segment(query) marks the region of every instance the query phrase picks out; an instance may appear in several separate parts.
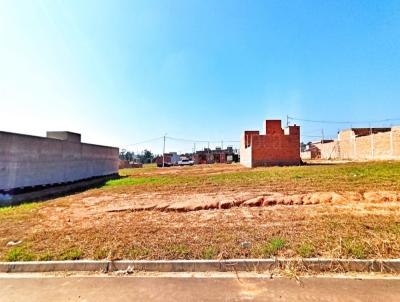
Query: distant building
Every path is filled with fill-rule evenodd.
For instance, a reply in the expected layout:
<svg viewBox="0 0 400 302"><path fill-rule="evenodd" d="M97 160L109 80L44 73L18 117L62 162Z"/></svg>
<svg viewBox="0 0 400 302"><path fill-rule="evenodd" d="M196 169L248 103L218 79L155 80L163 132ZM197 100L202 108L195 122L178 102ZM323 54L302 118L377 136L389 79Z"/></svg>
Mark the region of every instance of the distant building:
<svg viewBox="0 0 400 302"><path fill-rule="evenodd" d="M177 165L179 160L180 160L180 156L175 152L172 152L168 153L164 153L164 157L161 155L156 157L154 160L158 167L162 167L164 161L164 166L170 166Z"/></svg>
<svg viewBox="0 0 400 302"><path fill-rule="evenodd" d="M227 163L238 162L239 160L239 156L237 150L234 150L233 147L227 147L226 149L222 149L218 147L214 150L207 148L203 150L198 151L193 155L193 159L196 164L204 164L223 163Z"/></svg>
<svg viewBox="0 0 400 302"><path fill-rule="evenodd" d="M137 162L125 160L121 160L120 158L119 163L119 169L132 168L142 168L144 164Z"/></svg>
<svg viewBox="0 0 400 302"><path fill-rule="evenodd" d="M333 142L333 140L327 140L326 139L316 142L310 142L305 145L304 149L301 150L301 158L302 160L317 159L321 158L321 150L315 145L320 144L325 144Z"/></svg>
<svg viewBox="0 0 400 302"><path fill-rule="evenodd" d="M262 134L258 131L245 131L241 138L240 161L241 164L247 167L269 166L280 165L298 165L301 163L300 154L300 127L295 125L284 129L281 126L281 120L266 120L264 124L264 130Z"/></svg>

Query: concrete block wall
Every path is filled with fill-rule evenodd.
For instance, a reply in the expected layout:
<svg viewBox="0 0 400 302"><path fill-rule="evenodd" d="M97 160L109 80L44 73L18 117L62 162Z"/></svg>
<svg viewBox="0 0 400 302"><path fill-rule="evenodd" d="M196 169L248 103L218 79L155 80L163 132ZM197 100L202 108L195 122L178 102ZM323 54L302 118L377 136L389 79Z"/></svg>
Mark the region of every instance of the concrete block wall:
<svg viewBox="0 0 400 302"><path fill-rule="evenodd" d="M299 126L291 126L286 129L282 129L280 120L266 120L264 126L265 124L264 134L259 134L258 131L245 131L241 141L241 149L240 160L242 165L250 167L281 165L299 165L301 161L300 156L300 130Z"/></svg>
<svg viewBox="0 0 400 302"><path fill-rule="evenodd" d="M322 159L337 159L338 157L338 145L337 141L333 141L335 142L323 143L325 144L319 143L314 145L320 150L319 157ZM311 157L314 158L316 157Z"/></svg>
<svg viewBox="0 0 400 302"><path fill-rule="evenodd" d="M323 144L315 144L315 146L321 150L321 158L326 159L362 160L400 160L400 127L394 127L389 131L379 132L368 135L358 136L351 130L345 130L340 132L337 140L331 143Z"/></svg>
<svg viewBox="0 0 400 302"><path fill-rule="evenodd" d="M347 158L345 159L353 158L355 155L356 151L354 143L355 138L355 134L353 131L349 131L345 130L347 131L341 131L338 136L338 140L339 152L338 156L342 159Z"/></svg>
<svg viewBox="0 0 400 302"><path fill-rule="evenodd" d="M373 147L371 152L373 152L371 157L374 159L378 158L379 159L391 159L400 158L399 155L396 155L396 150L398 154L400 150L394 148L396 140L398 143L400 140L400 134L397 130L397 132L381 133L373 134L371 138L373 140L371 143Z"/></svg>
<svg viewBox="0 0 400 302"><path fill-rule="evenodd" d="M64 183L86 179L94 177L110 175L118 173L119 156L119 149L117 148L81 143L79 134L79 141L76 135L68 132L58 132L58 139L53 137L57 136L57 132L51 132L50 137L41 137L5 132L0 132L0 190L5 191L13 189Z"/></svg>
<svg viewBox="0 0 400 302"><path fill-rule="evenodd" d="M312 152L310 151L303 151L305 152L301 152L301 159L304 160L311 160L312 158Z"/></svg>
<svg viewBox="0 0 400 302"><path fill-rule="evenodd" d="M312 145L306 150L302 152L301 153L301 159L304 160L308 160L312 159L321 158L321 150L314 145Z"/></svg>
<svg viewBox="0 0 400 302"><path fill-rule="evenodd" d="M393 127L391 133L392 131L392 139L393 157L396 158L400 159L400 126L398 127Z"/></svg>

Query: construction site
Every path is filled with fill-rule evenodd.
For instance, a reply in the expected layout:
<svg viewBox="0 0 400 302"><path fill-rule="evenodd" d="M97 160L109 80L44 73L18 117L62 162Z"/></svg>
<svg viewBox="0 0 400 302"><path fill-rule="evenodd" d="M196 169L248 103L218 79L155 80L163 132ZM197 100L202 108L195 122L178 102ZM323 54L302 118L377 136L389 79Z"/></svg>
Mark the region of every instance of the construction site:
<svg viewBox="0 0 400 302"><path fill-rule="evenodd" d="M9 205L23 198L42 201L0 208L0 226L2 230L0 241L0 258L6 261L37 260L98 259L210 259L287 257L376 258L397 258L400 251L400 207L400 162L396 161L399 151L397 128L377 129L354 129L340 132L338 140L311 145L315 152L306 159L300 149L300 126L294 125L283 129L280 120L266 120L262 131L244 131L240 143L240 162L235 162L233 149L204 150L194 153L193 165L159 165L181 160L177 154L165 154L155 163L136 166L124 166L118 171L118 148L82 144L78 134L66 132L48 132L45 138L1 132L0 172L2 204ZM58 190L72 184L76 186L73 190ZM327 159L324 164L312 159ZM87 184L100 178L100 182Z"/></svg>
<svg viewBox="0 0 400 302"><path fill-rule="evenodd" d="M0 0L0 284L0 302L141 301L162 302L189 301L324 301L400 302L400 46L400 0L369 1L269 1L261 0L197 1L167 0L60 1Z"/></svg>

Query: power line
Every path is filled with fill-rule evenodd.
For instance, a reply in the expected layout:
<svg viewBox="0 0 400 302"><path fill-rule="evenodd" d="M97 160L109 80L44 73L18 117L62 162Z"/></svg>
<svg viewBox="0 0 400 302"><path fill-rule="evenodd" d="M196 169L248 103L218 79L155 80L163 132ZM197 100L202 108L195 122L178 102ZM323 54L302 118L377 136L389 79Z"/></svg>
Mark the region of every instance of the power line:
<svg viewBox="0 0 400 302"><path fill-rule="evenodd" d="M321 133L321 129L314 129L316 130L312 130L305 133L302 132L301 135L304 136L316 136L317 134L318 132L318 134Z"/></svg>
<svg viewBox="0 0 400 302"><path fill-rule="evenodd" d="M400 121L400 118L392 118L379 120L365 121L339 121L319 120L305 119L287 116L288 120L298 121L315 123L332 124L369 124L380 123L396 121Z"/></svg>
<svg viewBox="0 0 400 302"><path fill-rule="evenodd" d="M151 142L160 140L164 140L169 139L169 140L185 142L194 143L203 143L207 144L214 143L221 143L221 140L216 141L208 140L186 139L188 138L179 138L167 136L162 136L160 137L154 138L134 143L121 146L122 148L126 147L139 145ZM224 142L231 143L238 143L241 141L229 140L223 140Z"/></svg>
<svg viewBox="0 0 400 302"><path fill-rule="evenodd" d="M166 138L171 140L178 141L183 141L193 143L193 142L206 143L210 141L206 141L191 139L181 138L171 137L167 136Z"/></svg>
<svg viewBox="0 0 400 302"><path fill-rule="evenodd" d="M155 141L158 140L163 139L163 137L159 137L151 139L150 139L139 142L134 143L122 146L123 147L133 146L142 144Z"/></svg>
<svg viewBox="0 0 400 302"><path fill-rule="evenodd" d="M230 140L221 140L217 141L207 140L202 140L192 139L182 138L170 137L168 136L165 138L177 141L183 141L193 143L221 143L223 141L223 142L234 143L238 143L241 141Z"/></svg>
<svg viewBox="0 0 400 302"><path fill-rule="evenodd" d="M315 138L321 138L321 135L302 135L302 137Z"/></svg>

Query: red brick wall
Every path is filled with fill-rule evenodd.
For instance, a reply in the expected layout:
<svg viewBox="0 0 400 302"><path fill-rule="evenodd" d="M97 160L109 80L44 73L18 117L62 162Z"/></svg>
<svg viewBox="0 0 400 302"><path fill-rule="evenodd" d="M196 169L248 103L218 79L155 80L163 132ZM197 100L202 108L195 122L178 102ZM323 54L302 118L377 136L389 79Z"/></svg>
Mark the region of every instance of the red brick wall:
<svg viewBox="0 0 400 302"><path fill-rule="evenodd" d="M172 156L169 154L165 154L164 157L164 163L170 163L172 160ZM153 161L158 164L162 164L163 162L163 156L159 156Z"/></svg>
<svg viewBox="0 0 400 302"><path fill-rule="evenodd" d="M250 146L252 141L252 136L256 136L259 135L259 131L245 131L244 134L244 143L246 147Z"/></svg>
<svg viewBox="0 0 400 302"><path fill-rule="evenodd" d="M266 120L264 124L264 133L262 134L269 134L273 135L274 134L283 135L284 133L284 131L281 126L281 121L279 120Z"/></svg>
<svg viewBox="0 0 400 302"><path fill-rule="evenodd" d="M281 121L265 121L265 134L261 135L254 131L246 131L241 142L247 147L242 146L241 151L241 163L247 166L255 167L260 166L287 165L297 165L301 163L300 154L300 126L291 126L284 131L281 127ZM249 152L249 147L252 150Z"/></svg>

